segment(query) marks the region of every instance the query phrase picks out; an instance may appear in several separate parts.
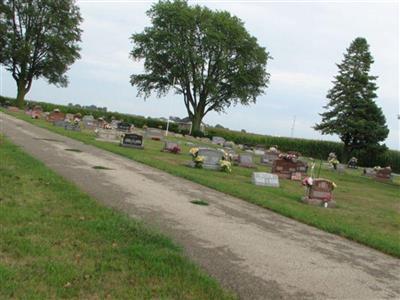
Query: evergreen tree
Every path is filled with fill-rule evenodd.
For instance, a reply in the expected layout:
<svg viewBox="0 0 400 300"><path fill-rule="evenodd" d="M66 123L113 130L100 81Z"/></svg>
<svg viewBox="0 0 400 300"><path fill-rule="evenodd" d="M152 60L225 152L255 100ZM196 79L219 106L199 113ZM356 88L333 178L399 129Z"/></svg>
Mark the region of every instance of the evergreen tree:
<svg viewBox="0 0 400 300"><path fill-rule="evenodd" d="M321 114L323 120L314 127L324 134L337 134L344 143L344 158L348 159L351 153L355 150L365 151L369 149L376 151L377 149L385 147L380 146L379 142L385 140L388 135L389 131L386 125L386 120L381 109L376 104L374 100L377 96L376 91L378 88L375 82L377 76L373 76L369 75L371 65L374 61L372 56L369 50L369 46L365 38L358 37L353 41L345 54L342 63L337 65L339 69L339 74L335 77L333 88L329 90L327 96L329 103L324 107L327 111Z"/></svg>

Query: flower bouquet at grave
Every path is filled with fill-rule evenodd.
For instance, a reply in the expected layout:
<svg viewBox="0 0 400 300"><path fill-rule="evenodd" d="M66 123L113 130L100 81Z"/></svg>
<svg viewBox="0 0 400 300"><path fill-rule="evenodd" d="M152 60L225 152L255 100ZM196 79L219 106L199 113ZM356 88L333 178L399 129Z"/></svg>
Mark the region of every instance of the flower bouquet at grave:
<svg viewBox="0 0 400 300"><path fill-rule="evenodd" d="M302 185L306 187L311 187L313 184L313 178L311 177L305 177L302 182Z"/></svg>
<svg viewBox="0 0 400 300"><path fill-rule="evenodd" d="M297 156L294 154L279 154L278 158L279 157L281 159L283 159L289 161L296 162L297 160Z"/></svg>
<svg viewBox="0 0 400 300"><path fill-rule="evenodd" d="M191 148L189 151L189 152L193 158L197 157L197 156L199 149L194 147L195 148Z"/></svg>
<svg viewBox="0 0 400 300"><path fill-rule="evenodd" d="M223 160L228 160L229 159L229 155L225 150L220 148L220 149L217 150L221 152L222 152L223 156Z"/></svg>
<svg viewBox="0 0 400 300"><path fill-rule="evenodd" d="M231 168L231 162L227 160L223 160L222 158L219 163L221 167L221 171L228 173L231 173L232 169Z"/></svg>
<svg viewBox="0 0 400 300"><path fill-rule="evenodd" d="M191 154L193 162L194 162L194 166L197 168L202 168L203 163L205 158L203 157L205 156L200 156L198 155L199 149L197 148L191 148L189 151L190 155Z"/></svg>
<svg viewBox="0 0 400 300"><path fill-rule="evenodd" d="M204 159L204 156L196 156L193 160L196 168L202 168L204 161L205 157Z"/></svg>
<svg viewBox="0 0 400 300"><path fill-rule="evenodd" d="M310 188L314 185L313 184L314 181L312 177L305 177L302 182L302 185L306 187ZM334 189L338 186L333 181L327 180L328 181L331 183L332 189Z"/></svg>
<svg viewBox="0 0 400 300"><path fill-rule="evenodd" d="M181 150L179 146L175 146L169 151L174 154L179 154Z"/></svg>
<svg viewBox="0 0 400 300"><path fill-rule="evenodd" d="M335 157L333 158L332 158L328 161L336 171L337 168L337 165L340 163L338 159Z"/></svg>

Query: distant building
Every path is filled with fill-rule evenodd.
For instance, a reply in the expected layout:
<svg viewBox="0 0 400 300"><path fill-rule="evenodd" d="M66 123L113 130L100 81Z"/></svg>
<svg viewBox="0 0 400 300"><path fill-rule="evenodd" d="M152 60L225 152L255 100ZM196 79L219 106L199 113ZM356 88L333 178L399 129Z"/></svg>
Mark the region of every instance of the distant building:
<svg viewBox="0 0 400 300"><path fill-rule="evenodd" d="M178 129L181 130L188 131L190 135L191 133L192 127L192 123L189 117L188 117L181 119L178 117L170 117L170 121L172 121L178 125ZM200 127L200 131L204 133L205 132L206 124L202 123L201 123Z"/></svg>

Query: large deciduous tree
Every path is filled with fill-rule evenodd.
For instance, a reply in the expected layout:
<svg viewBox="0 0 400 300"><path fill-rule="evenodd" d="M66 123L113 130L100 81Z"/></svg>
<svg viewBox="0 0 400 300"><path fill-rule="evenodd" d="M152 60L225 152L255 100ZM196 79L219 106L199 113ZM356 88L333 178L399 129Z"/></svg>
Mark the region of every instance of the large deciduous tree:
<svg viewBox="0 0 400 300"><path fill-rule="evenodd" d="M17 105L23 108L25 95L29 92L33 80L43 76L49 83L64 87L69 83L65 74L71 64L80 57L78 44L81 36L81 30L79 26L82 20L79 10L74 0L0 0L0 44L1 50L0 61L11 73L17 84Z"/></svg>
<svg viewBox="0 0 400 300"><path fill-rule="evenodd" d="M323 120L314 127L324 134L337 134L344 143L344 148L345 160L354 150L379 149L379 142L385 140L389 132L386 124L386 120L381 109L376 104L374 100L377 96L376 91L378 87L375 82L377 77L369 74L373 58L369 50L369 46L365 38L356 38L351 44L344 56L343 61L337 65L339 69L339 74L335 77L333 88L329 90L327 97L329 100L328 104L324 107L327 111L321 114Z"/></svg>
<svg viewBox="0 0 400 300"><path fill-rule="evenodd" d="M154 91L159 97L166 94L171 90L182 95L189 117L192 122L192 133L198 132L203 117L210 111L222 112L231 105L255 103L257 96L263 93L269 82L269 75L266 71L266 66L269 55L264 48L257 44L257 40L247 32L242 21L226 12L222 11L213 11L205 7L197 6L189 6L186 1L177 0L172 2L168 1L161 1L154 5L147 13L151 20L151 26L145 28L142 33L133 34L132 39L134 45L131 55L135 60L144 59L144 74L135 74L131 76L131 84L138 88L138 94L147 97Z"/></svg>

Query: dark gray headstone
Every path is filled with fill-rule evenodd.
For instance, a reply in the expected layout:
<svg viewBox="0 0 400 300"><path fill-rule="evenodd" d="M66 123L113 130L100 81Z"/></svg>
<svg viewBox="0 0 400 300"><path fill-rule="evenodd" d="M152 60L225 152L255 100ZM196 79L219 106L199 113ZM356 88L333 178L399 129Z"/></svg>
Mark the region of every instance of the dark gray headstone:
<svg viewBox="0 0 400 300"><path fill-rule="evenodd" d="M121 146L126 147L134 148L143 149L143 136L138 134L134 134L133 133L129 134L125 134L122 139Z"/></svg>
<svg viewBox="0 0 400 300"><path fill-rule="evenodd" d="M129 132L131 128L132 125L130 123L124 122L119 122L117 125L117 130L125 132Z"/></svg>

